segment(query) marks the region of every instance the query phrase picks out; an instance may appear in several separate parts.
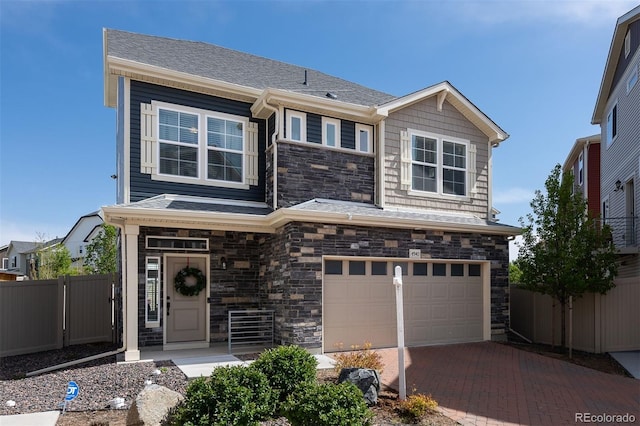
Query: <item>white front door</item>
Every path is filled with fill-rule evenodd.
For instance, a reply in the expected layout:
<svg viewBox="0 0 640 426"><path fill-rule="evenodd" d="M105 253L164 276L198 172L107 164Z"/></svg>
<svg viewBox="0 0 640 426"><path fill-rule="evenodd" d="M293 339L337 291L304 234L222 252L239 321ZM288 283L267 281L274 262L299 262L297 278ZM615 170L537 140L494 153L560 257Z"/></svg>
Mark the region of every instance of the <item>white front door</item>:
<svg viewBox="0 0 640 426"><path fill-rule="evenodd" d="M208 258L200 256L172 256L168 255L165 262L166 268L165 308L166 340L167 344L188 342L198 344L208 343L207 324L207 296L209 291L208 278ZM191 296L182 295L175 288L175 278L177 273L186 266L199 269L207 279L207 285L199 294Z"/></svg>

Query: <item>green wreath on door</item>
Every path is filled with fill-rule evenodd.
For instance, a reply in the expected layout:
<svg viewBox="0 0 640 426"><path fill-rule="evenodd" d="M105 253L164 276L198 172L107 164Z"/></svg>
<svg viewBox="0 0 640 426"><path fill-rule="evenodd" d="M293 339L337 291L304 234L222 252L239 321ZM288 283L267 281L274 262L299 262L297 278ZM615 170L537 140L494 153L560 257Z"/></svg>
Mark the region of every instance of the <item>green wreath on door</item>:
<svg viewBox="0 0 640 426"><path fill-rule="evenodd" d="M197 296L206 286L206 279L203 273L197 268L187 266L179 271L175 276L174 283L175 290L182 295L187 296Z"/></svg>

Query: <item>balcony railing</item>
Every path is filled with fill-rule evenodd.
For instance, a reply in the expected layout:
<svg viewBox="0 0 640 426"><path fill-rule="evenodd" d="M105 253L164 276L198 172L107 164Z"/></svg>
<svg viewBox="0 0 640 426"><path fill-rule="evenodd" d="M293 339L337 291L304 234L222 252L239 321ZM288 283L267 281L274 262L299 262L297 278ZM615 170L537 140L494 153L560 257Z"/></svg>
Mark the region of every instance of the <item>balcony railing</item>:
<svg viewBox="0 0 640 426"><path fill-rule="evenodd" d="M638 226L638 217L616 217L614 218L609 218L603 219L603 222L610 227L614 244L618 249L634 247L637 247L640 239L640 229Z"/></svg>

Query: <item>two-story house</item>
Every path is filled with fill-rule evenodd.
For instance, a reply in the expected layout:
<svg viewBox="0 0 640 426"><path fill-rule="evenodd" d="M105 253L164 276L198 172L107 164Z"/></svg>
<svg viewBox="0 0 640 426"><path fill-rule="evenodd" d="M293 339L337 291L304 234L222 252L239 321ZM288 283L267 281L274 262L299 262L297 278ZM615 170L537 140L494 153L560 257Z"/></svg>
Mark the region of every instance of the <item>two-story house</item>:
<svg viewBox="0 0 640 426"><path fill-rule="evenodd" d="M598 124L601 128L601 175L600 179L601 193L600 199L602 216L612 229L614 241L621 256L618 278L640 278L640 227L638 223L638 215L640 204L640 84L639 80L640 66L640 5L619 18L616 24L592 118L592 124Z"/></svg>
<svg viewBox="0 0 640 426"><path fill-rule="evenodd" d="M125 359L136 360L142 346L161 345L165 348L207 347L211 342L228 340L228 312L260 308L274 312L275 344L298 344L315 353L367 342L378 348L396 344L394 268L401 265L405 297L405 339L408 346L501 339L508 328L508 242L520 229L494 222L491 198L493 150L509 135L447 81L398 97L313 70L203 43L165 38L107 29L104 33L104 103L117 111L117 204L101 209L105 222L118 226L121 232Z"/></svg>
<svg viewBox="0 0 640 426"><path fill-rule="evenodd" d="M563 172L572 172L574 179L574 186L575 190L580 192L587 200L587 207L590 214L595 218L600 218L600 149L600 134L590 136L577 139L572 148L563 165Z"/></svg>
<svg viewBox="0 0 640 426"><path fill-rule="evenodd" d="M68 249L72 261L71 268L81 272L83 271L87 245L96 237L102 228L103 221L98 211L81 216L63 239L62 244Z"/></svg>

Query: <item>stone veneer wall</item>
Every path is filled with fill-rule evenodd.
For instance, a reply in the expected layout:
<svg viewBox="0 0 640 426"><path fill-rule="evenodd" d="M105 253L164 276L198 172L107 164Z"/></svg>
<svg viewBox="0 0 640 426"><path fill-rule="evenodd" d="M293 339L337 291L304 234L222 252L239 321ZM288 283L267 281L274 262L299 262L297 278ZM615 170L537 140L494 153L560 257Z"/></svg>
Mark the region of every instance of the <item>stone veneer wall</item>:
<svg viewBox="0 0 640 426"><path fill-rule="evenodd" d="M146 236L192 237L209 238L211 303L210 316L211 327L210 334L211 341L227 341L227 331L228 311L238 309L254 309L260 307L260 299L257 294L261 279L259 275L260 253L258 238L264 238L257 234L225 231L189 230L181 230L170 228L157 228L141 227L139 238L139 283L138 290L139 294L138 315L139 346L163 345L163 318L159 328L145 328L145 301L145 257L150 256L158 256L162 259L165 253L176 254L203 253L192 251L145 249ZM221 270L220 259L223 255L227 261L227 270ZM161 291L162 301L165 293ZM164 263L161 270L164 271Z"/></svg>
<svg viewBox="0 0 640 426"><path fill-rule="evenodd" d="M289 223L273 234L263 236L264 241L263 262L261 273L265 279L260 291L264 307L276 310L276 343L297 344L312 350L320 350L322 343L322 255L351 256L391 257L408 258L409 248L421 249L424 256L435 259L491 260L491 325L493 339L502 339L509 325L508 265L509 261L507 237L474 233L457 233L438 231L420 231L309 223Z"/></svg>
<svg viewBox="0 0 640 426"><path fill-rule="evenodd" d="M360 155L340 150L329 149L311 144L290 143L280 141L277 146L277 187L278 207L289 207L314 198L322 198L345 201L352 201L368 203L374 203L375 167L375 158L371 155ZM271 176L274 170L270 151L267 155L267 186L273 185ZM267 202L274 196L267 190Z"/></svg>

